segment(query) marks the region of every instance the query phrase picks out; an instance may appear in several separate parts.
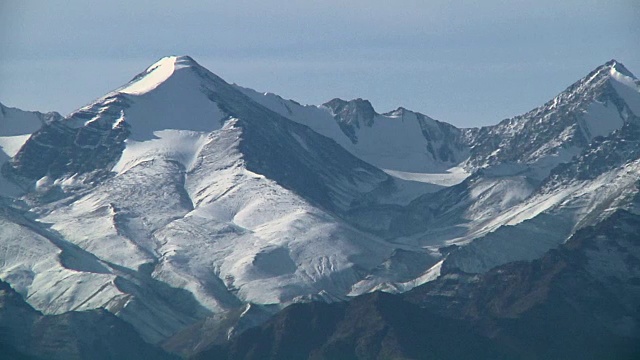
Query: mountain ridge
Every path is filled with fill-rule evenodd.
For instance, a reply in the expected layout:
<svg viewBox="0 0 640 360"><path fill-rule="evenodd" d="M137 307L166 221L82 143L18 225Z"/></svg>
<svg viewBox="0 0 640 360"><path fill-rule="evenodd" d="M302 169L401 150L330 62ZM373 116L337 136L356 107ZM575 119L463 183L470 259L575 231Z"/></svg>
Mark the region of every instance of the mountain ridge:
<svg viewBox="0 0 640 360"><path fill-rule="evenodd" d="M640 101L640 85L631 72L614 60L602 65L543 106L490 127L462 129L403 108L379 115L368 100L333 100L317 107L229 84L187 56L171 56L154 63L128 83L63 118L53 115L32 133L18 135L25 141L4 164L2 181L17 183L22 192L8 197L2 204L0 244L6 252L0 278L11 283L33 306L48 314L103 307L133 325L147 341L158 343L196 323L217 339L225 338L219 332L265 321L265 312L251 312L243 319L246 303L274 311L289 304L317 300L336 302L376 290L401 293L457 271L483 273L508 262L537 259L586 227L597 225L615 210L633 208L638 165L636 100ZM206 330L210 316L232 325ZM194 340L188 345L172 344L183 351L204 341Z"/></svg>
<svg viewBox="0 0 640 360"><path fill-rule="evenodd" d="M403 294L394 295L377 292L358 296L348 302L330 304L312 303L292 305L260 326L231 338L229 342L211 346L195 355L193 359L230 358L325 358L364 359L384 357L426 359L436 356L440 358L531 358L596 359L612 356L623 359L634 359L640 352L637 340L640 336L640 317L636 308L640 294L636 280L611 283L609 275L617 271L628 271L628 278L633 280L638 273L637 261L624 261L625 256L638 259L639 242L635 235L639 222L638 214L620 210L593 228L576 233L567 243L530 262L515 262L497 267L483 274L453 272ZM613 268L601 261L600 256L608 256L625 269ZM300 322L304 322L306 336L300 340Z"/></svg>

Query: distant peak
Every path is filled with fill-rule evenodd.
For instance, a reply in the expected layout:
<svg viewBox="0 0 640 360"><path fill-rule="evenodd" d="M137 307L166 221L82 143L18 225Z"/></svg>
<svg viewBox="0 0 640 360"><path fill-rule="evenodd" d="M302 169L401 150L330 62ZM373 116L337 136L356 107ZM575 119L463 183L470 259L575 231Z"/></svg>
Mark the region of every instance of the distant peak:
<svg viewBox="0 0 640 360"><path fill-rule="evenodd" d="M189 67L200 67L200 65L191 57L187 55L184 55L180 56L172 56L175 60L175 64L176 66Z"/></svg>
<svg viewBox="0 0 640 360"><path fill-rule="evenodd" d="M613 59L612 59L608 61L603 65L606 66L613 66L620 63L617 60Z"/></svg>
<svg viewBox="0 0 640 360"><path fill-rule="evenodd" d="M337 98L323 104L323 105L331 110L335 119L345 126L355 127L360 128L361 121L363 125L371 127L373 124L375 115L378 115L369 101L360 98L347 101ZM352 141L355 141L355 134L347 135L351 137Z"/></svg>
<svg viewBox="0 0 640 360"><path fill-rule="evenodd" d="M174 55L169 57L175 57L178 61L183 61L190 62L196 64L198 63L190 56L188 55L182 55L178 56Z"/></svg>
<svg viewBox="0 0 640 360"><path fill-rule="evenodd" d="M147 68L146 73L153 71L159 68L172 68L174 69L188 67L199 67L200 65L191 57L187 55L177 56L173 55L171 56L167 56L162 58Z"/></svg>
<svg viewBox="0 0 640 360"><path fill-rule="evenodd" d="M143 72L137 75L130 83L118 90L121 93L133 95L142 95L154 89L171 77L175 71L186 68L202 68L194 59L186 55L182 56L167 56L162 58L150 66Z"/></svg>
<svg viewBox="0 0 640 360"><path fill-rule="evenodd" d="M322 105L330 109L335 113L337 109L342 108L347 105L348 102L342 99L338 98L331 99L333 100L328 101L323 104Z"/></svg>
<svg viewBox="0 0 640 360"><path fill-rule="evenodd" d="M414 112L405 108L401 106L396 109L383 114L383 115L390 116L401 116L407 113L414 113Z"/></svg>
<svg viewBox="0 0 640 360"><path fill-rule="evenodd" d="M347 101L339 98L335 98L322 105L330 108L335 112L340 112L343 108L348 107L355 110L367 113L375 114L375 111L371 103L367 100L360 98L354 99Z"/></svg>
<svg viewBox="0 0 640 360"><path fill-rule="evenodd" d="M612 59L594 69L584 77L573 84L551 101L553 103L557 103L562 98L570 98L579 99L583 97L581 94L590 89L601 89L609 85L611 81L624 84L628 87L635 89L640 85L637 79L623 64L616 60ZM579 96L574 96L569 94L579 94Z"/></svg>
<svg viewBox="0 0 640 360"><path fill-rule="evenodd" d="M634 78L635 80L635 76L620 62L614 59L607 61L604 65L602 66L607 67L616 72L628 77Z"/></svg>

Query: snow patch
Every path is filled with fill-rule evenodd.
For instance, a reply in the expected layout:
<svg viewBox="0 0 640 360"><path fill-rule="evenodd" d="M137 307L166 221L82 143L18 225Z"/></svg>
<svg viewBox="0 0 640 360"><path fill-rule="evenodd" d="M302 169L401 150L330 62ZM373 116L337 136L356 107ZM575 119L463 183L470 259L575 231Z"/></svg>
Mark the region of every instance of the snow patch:
<svg viewBox="0 0 640 360"><path fill-rule="evenodd" d="M636 79L621 73L612 68L610 72L612 85L616 91L624 100L634 114L640 117L640 82Z"/></svg>
<svg viewBox="0 0 640 360"><path fill-rule="evenodd" d="M124 119L131 127L131 133L129 139L140 141L155 139L154 131L169 129L208 132L222 128L222 120L228 116L219 109L216 103L207 97L202 88L201 80L189 68L178 71L154 90L133 98L133 104L124 110Z"/></svg>
<svg viewBox="0 0 640 360"><path fill-rule="evenodd" d="M614 104L607 103L603 104L598 102L593 102L588 107L584 115L584 121L591 139L598 136L606 136L615 130L619 129L624 125L624 121L621 117L617 109Z"/></svg>
<svg viewBox="0 0 640 360"><path fill-rule="evenodd" d="M29 138L32 134L25 134L27 135L7 136L0 136L0 151L4 152L9 158L15 156L20 149Z"/></svg>
<svg viewBox="0 0 640 360"><path fill-rule="evenodd" d="M461 168L456 167L447 170L441 173L420 173L408 172L386 169L381 169L386 173L394 178L395 186L395 190L390 194L381 197L380 201L389 204L407 205L413 200L422 195L436 192L444 188L459 184L470 175Z"/></svg>
<svg viewBox="0 0 640 360"><path fill-rule="evenodd" d="M176 161L183 165L186 170L191 169L196 160L196 157L200 150L208 141L208 134L203 132L180 130L161 130L153 133L156 138L151 140L143 141L138 141L129 139L125 140L126 146L119 160L111 170L118 173L123 173L134 166L142 162L162 159Z"/></svg>
<svg viewBox="0 0 640 360"><path fill-rule="evenodd" d="M163 58L149 67L145 72L145 75L122 88L118 92L134 95L141 95L147 93L156 88L170 77L175 70L176 57L173 56Z"/></svg>
<svg viewBox="0 0 640 360"><path fill-rule="evenodd" d="M454 167L439 173L428 173L408 172L389 169L382 169L384 172L393 177L408 181L424 183L442 186L443 187L448 187L456 185L465 180L470 174L461 167Z"/></svg>
<svg viewBox="0 0 640 360"><path fill-rule="evenodd" d="M417 115L409 111L405 114L375 115L373 120L374 126L362 126L356 129L357 143L353 142L344 132L328 107L322 106L301 105L291 100L286 100L276 95L269 93L262 93L235 85L237 89L256 102L285 117L297 122L308 126L318 133L330 138L357 157L377 167L394 171L422 173L435 172L443 172L454 164L449 163L445 164L435 159L432 153L428 150L428 142L424 135ZM435 124L435 120L424 116L424 120L429 124ZM459 150L453 157L460 158L466 150ZM438 146L437 141L431 145Z"/></svg>

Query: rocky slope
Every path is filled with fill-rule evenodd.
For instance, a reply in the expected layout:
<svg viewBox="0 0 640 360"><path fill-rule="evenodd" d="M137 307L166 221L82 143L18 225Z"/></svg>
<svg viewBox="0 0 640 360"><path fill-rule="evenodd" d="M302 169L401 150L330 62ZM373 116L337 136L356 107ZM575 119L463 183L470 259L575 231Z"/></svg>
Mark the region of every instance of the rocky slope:
<svg viewBox="0 0 640 360"><path fill-rule="evenodd" d="M107 311L101 309L82 312L70 312L60 315L45 316L31 307L7 283L0 281L0 347L3 351L1 357L9 359L169 359L176 358L144 342L132 327Z"/></svg>
<svg viewBox="0 0 640 360"><path fill-rule="evenodd" d="M489 126L470 131L469 138L471 149L471 156L465 163L466 167L477 168L506 163L516 165L519 172L525 171L534 178L543 179L552 168L576 155L596 137L605 136L620 128L626 123L636 120L640 111L640 104L637 93L640 83L623 65L613 59L594 70L585 77L572 85L546 104L520 116L505 120L494 126Z"/></svg>
<svg viewBox="0 0 640 360"><path fill-rule="evenodd" d="M8 107L0 103L0 168L13 157L18 153L20 149L33 133L40 129L44 125L62 119L60 114L53 112L45 113L24 111L19 109ZM16 196L22 191L16 184L7 180L5 176L0 176L0 196Z"/></svg>
<svg viewBox="0 0 640 360"><path fill-rule="evenodd" d="M640 276L640 215L620 209L598 225L578 231L566 244L545 254L542 258L528 262L514 262L493 269L481 275L452 271L405 294L393 295L378 292L357 297L347 303L313 303L292 305L275 316L260 327L248 330L225 344L214 346L193 357L199 359L235 358L252 359L372 359L376 358L445 359L475 358L536 359L598 359L605 358L632 359L640 355Z"/></svg>

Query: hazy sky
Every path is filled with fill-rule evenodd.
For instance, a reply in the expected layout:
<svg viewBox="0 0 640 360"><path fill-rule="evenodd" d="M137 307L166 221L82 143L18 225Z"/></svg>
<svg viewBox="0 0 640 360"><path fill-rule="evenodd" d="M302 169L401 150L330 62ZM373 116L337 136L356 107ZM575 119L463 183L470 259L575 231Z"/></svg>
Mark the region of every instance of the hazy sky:
<svg viewBox="0 0 640 360"><path fill-rule="evenodd" d="M0 0L0 103L31 110L69 112L123 84L162 56L187 54L229 82L263 91L270 91L302 103L320 104L335 97L369 99L379 113L402 106L460 126L474 126L492 124L540 105L599 65L613 58L622 62L633 72L640 76L640 0L438 1L309 1L244 1L240 0L210 1L154 1L91 1L81 0L51 1Z"/></svg>

